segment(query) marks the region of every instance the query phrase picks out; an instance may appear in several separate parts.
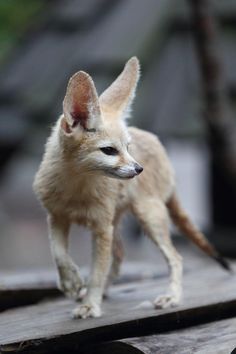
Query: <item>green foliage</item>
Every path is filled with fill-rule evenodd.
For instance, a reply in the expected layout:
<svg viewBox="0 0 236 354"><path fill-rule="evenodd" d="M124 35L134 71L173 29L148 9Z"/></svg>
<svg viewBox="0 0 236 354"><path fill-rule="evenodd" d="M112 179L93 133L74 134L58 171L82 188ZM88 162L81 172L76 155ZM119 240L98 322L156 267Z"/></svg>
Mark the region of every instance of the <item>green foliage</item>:
<svg viewBox="0 0 236 354"><path fill-rule="evenodd" d="M33 22L35 18L44 7L44 1L34 0L0 0L0 63L4 60L12 47L20 38L20 37L25 31Z"/></svg>

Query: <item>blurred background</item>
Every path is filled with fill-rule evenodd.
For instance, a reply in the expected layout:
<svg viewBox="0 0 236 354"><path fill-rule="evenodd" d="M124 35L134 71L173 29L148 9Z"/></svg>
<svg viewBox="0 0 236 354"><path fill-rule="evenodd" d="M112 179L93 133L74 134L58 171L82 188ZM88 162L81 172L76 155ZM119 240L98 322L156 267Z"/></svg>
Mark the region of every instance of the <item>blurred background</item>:
<svg viewBox="0 0 236 354"><path fill-rule="evenodd" d="M46 215L32 192L32 182L44 150L44 145L52 127L62 109L62 102L68 80L73 73L79 70L87 71L94 79L99 94L114 80L130 57L136 55L141 61L142 75L133 109L131 124L155 132L164 144L175 167L179 193L184 206L198 226L207 234L223 253L232 257L236 255L236 241L235 237L236 223L236 148L235 120L236 76L236 2L232 0L219 1L169 0L40 0L0 0L0 227L0 270L27 269L52 266L47 236ZM131 260L151 260L157 257L156 250L148 239L141 237L141 231L133 219L129 217L123 229L127 258ZM88 231L72 227L72 254L80 265L88 264L90 257L90 239Z"/></svg>

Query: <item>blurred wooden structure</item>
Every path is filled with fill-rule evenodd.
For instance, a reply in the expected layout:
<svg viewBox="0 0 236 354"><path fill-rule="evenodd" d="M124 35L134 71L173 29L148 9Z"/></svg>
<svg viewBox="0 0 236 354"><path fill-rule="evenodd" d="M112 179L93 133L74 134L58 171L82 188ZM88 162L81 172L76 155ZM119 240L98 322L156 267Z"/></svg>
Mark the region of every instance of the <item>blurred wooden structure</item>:
<svg viewBox="0 0 236 354"><path fill-rule="evenodd" d="M34 19L34 24L0 69L0 115L5 118L0 120L0 162L2 174L10 158L21 151L36 158L41 156L45 138L48 134L48 128L61 112L61 104L68 78L76 71L82 69L91 73L100 92L109 84L120 71L125 61L133 55L138 55L142 64L142 81L134 108L134 125L156 132L166 142L172 139L193 140L200 144L206 140L207 132L204 122L201 118L202 111L201 78L193 41L190 11L188 2L184 0L178 1L178 6L174 6L171 0L148 0L147 4L140 0L97 0L67 0L55 0L50 2L45 2L38 14ZM234 0L220 1L212 1L214 13L222 29L219 47L226 78L225 85L229 99L235 102L236 84L235 63L236 51L235 31L236 7ZM235 210L235 202L231 199L231 190L226 186L223 190L224 180L216 180L212 173L213 197L213 209L214 223L223 226L235 226L234 214L229 211ZM219 198L223 204L218 203Z"/></svg>
<svg viewBox="0 0 236 354"><path fill-rule="evenodd" d="M0 93L0 114L5 118L0 127L1 141L21 140L24 146L31 142L31 152L38 152L38 146L32 137L27 136L27 127L33 125L36 129L44 124L44 129L54 120L61 111L61 104L68 78L76 71L82 68L92 74L100 91L106 87L120 71L127 59L133 55L138 55L142 64L143 78L134 111L135 123L147 128L151 128L163 138L172 136L201 137L204 132L204 124L199 118L201 103L198 66L191 34L191 18L187 2L183 1L178 2L178 6L171 6L171 1L157 0L149 0L147 6L140 0L114 1L102 0L74 1L55 0L47 4L42 12L36 17L32 32L28 33L11 55L0 71L1 84ZM234 68L236 49L234 38L234 15L236 18L236 6L234 1L220 2L214 1L216 16L223 28L222 37L222 58L229 92L235 97L236 87L236 76Z"/></svg>
<svg viewBox="0 0 236 354"><path fill-rule="evenodd" d="M204 101L202 114L205 120L208 137L208 141L211 153L211 166L213 178L212 189L213 201L214 205L213 212L213 218L216 224L221 223L228 225L235 225L234 211L236 204L236 126L232 108L227 93L227 87L221 55L219 48L219 30L217 22L215 18L211 0L189 0L191 10L193 27L193 36L195 43L202 80L202 96ZM222 212L224 206L226 206L226 212Z"/></svg>
<svg viewBox="0 0 236 354"><path fill-rule="evenodd" d="M184 298L181 305L175 308L163 310L154 310L146 300L151 300L165 291L168 281L166 271L159 270L158 264L148 266L137 263L132 266L125 264L123 273L117 283L111 287L108 296L104 301L104 316L98 319L72 320L71 311L75 305L72 301L60 298L55 286L55 278L53 274L43 274L37 273L26 276L22 274L13 278L0 276L0 304L2 312L0 316L0 353L38 353L42 354L53 353L124 353L177 353L181 354L186 353L230 353L236 346L236 335L235 331L236 317L236 288L235 275L231 275L222 270L211 260L201 255L197 255L188 248L184 247L180 252L189 259L185 264L184 287ZM15 299L15 304L5 302L11 292L10 300ZM9 309L17 304L18 308ZM25 298L22 304L22 293ZM3 311L4 307L9 310Z"/></svg>

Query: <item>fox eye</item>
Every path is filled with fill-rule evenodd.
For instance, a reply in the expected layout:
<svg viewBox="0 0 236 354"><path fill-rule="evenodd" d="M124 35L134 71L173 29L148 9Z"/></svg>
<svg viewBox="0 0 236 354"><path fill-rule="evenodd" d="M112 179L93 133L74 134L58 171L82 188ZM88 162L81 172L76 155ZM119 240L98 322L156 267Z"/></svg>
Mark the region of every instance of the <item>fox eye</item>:
<svg viewBox="0 0 236 354"><path fill-rule="evenodd" d="M107 155L111 155L115 156L113 155L118 155L118 150L112 147L103 147L99 149L105 154Z"/></svg>

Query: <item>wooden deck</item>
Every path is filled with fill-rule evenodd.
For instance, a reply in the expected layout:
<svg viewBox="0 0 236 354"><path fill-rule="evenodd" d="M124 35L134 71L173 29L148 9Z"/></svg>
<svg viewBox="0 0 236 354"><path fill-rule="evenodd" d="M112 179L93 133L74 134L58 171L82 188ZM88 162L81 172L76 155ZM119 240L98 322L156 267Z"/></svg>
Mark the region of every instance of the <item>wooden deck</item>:
<svg viewBox="0 0 236 354"><path fill-rule="evenodd" d="M104 316L98 319L77 320L71 319L71 311L75 305L72 301L59 297L59 293L55 288L55 280L54 273L43 273L10 277L0 276L0 299L1 309L8 308L0 313L0 353L10 352L43 353L158 353L166 354L172 353L231 353L236 346L236 286L235 275L228 274L222 270L213 262L188 251L187 262L185 266L184 285L184 299L179 307L163 310L154 310L147 301L164 292L168 283L166 271L162 269L158 270L155 265L144 265L136 264L124 266L124 272L118 282L110 289L108 298L104 301ZM9 308L18 304L18 308ZM6 298L12 299L7 303Z"/></svg>

